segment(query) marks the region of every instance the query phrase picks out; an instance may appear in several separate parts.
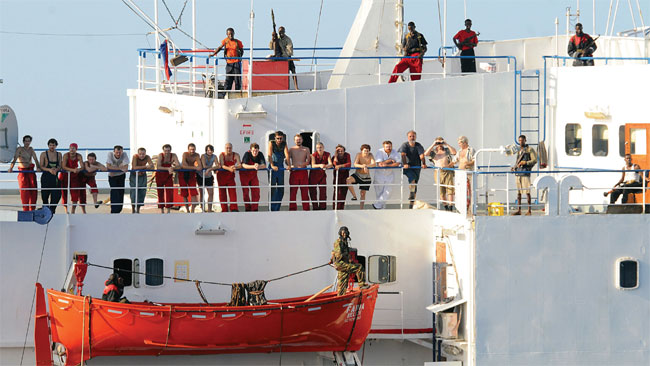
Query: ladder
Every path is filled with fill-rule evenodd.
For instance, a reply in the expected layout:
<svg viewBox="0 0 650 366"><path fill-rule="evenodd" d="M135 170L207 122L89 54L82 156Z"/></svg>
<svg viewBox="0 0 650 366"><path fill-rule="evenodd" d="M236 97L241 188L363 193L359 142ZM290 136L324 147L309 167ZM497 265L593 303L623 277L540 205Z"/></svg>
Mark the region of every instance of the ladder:
<svg viewBox="0 0 650 366"><path fill-rule="evenodd" d="M356 352L350 352L347 351L343 352L333 352L334 356L334 362L336 366L361 366L361 362L357 356Z"/></svg>
<svg viewBox="0 0 650 366"><path fill-rule="evenodd" d="M537 146L543 138L540 129L540 116L541 112L540 99L540 70L530 70L528 71L517 71L519 82L519 117L516 121L515 132L516 130L515 142L520 134L526 135L528 144Z"/></svg>

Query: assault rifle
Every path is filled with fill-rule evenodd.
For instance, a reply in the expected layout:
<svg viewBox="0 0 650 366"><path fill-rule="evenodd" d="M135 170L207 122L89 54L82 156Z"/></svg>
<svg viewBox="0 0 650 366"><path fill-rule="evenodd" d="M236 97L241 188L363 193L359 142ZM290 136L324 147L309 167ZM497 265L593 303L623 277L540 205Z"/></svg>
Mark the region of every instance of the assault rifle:
<svg viewBox="0 0 650 366"><path fill-rule="evenodd" d="M594 45L597 39L599 39L600 36L596 36L596 38L593 38L585 47L581 49L577 49L575 54L575 58L577 58L584 57L584 53L592 46Z"/></svg>
<svg viewBox="0 0 650 366"><path fill-rule="evenodd" d="M283 54L281 46L279 41L280 39L279 35L277 34L274 13L273 9L271 9L271 13L273 29L274 39L273 38L274 46L274 57L278 58L282 57Z"/></svg>

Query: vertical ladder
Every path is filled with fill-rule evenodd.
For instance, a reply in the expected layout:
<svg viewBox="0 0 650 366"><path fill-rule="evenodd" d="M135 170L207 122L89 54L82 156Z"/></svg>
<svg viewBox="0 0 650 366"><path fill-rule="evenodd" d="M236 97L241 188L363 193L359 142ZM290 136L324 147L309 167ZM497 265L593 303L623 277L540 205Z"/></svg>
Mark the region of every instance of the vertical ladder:
<svg viewBox="0 0 650 366"><path fill-rule="evenodd" d="M519 135L526 135L528 144L537 146L542 138L542 134L540 130L540 115L541 111L540 102L540 70L531 70L529 71L522 71L518 72L519 76L519 116L516 127L517 135L515 141Z"/></svg>

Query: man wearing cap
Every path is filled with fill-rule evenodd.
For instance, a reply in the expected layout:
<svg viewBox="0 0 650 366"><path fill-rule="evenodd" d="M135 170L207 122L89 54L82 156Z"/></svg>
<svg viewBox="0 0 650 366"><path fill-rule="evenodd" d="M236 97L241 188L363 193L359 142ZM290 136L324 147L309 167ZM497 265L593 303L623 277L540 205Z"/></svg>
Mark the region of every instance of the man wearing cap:
<svg viewBox="0 0 650 366"><path fill-rule="evenodd" d="M123 206L125 179L126 175L125 173L128 169L129 159L127 154L123 152L123 147L119 145L115 145L113 151L108 153L106 166L109 171L108 176L109 184L111 188L110 194L111 206L111 213L121 213Z"/></svg>
<svg viewBox="0 0 650 366"><path fill-rule="evenodd" d="M408 68L411 74L411 81L420 80L422 71L422 59L427 50L427 42L422 34L416 31L414 22L409 22L408 27L409 33L407 33L402 42L402 46L403 52L406 57L401 60L395 67L389 80L389 83L393 83L397 81L399 75Z"/></svg>
<svg viewBox="0 0 650 366"><path fill-rule="evenodd" d="M346 226L342 226L338 231L339 238L334 243L334 247L331 255L330 264L334 264L334 266L338 272L337 277L337 287L338 295L341 296L345 294L348 287L349 278L351 274L355 275L360 288L362 287L366 287L362 265L358 263L354 263L350 261L349 252L349 245L350 235L349 230Z"/></svg>

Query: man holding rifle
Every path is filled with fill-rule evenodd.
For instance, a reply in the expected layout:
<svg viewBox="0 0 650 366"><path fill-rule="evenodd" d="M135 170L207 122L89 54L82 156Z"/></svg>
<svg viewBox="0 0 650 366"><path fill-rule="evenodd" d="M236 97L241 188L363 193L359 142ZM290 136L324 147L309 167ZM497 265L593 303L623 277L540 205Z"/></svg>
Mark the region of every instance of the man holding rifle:
<svg viewBox="0 0 650 366"><path fill-rule="evenodd" d="M593 57L593 54L597 48L595 40L587 34L583 32L583 27L581 23L577 23L575 27L576 33L571 38L568 45L568 54L575 59L572 66L594 66L594 59L586 60L579 59L583 57Z"/></svg>
<svg viewBox="0 0 650 366"><path fill-rule="evenodd" d="M288 59L288 71L294 74L293 76L294 86L295 90L299 90L298 86L294 61L290 59L293 55L293 44L291 38L285 34L285 27L281 26L278 28L278 32L276 32L276 27L273 10L271 11L273 28L272 38L269 44L270 49L274 50L274 56L272 57L279 58Z"/></svg>
<svg viewBox="0 0 650 366"><path fill-rule="evenodd" d="M466 19L465 24L466 28L460 31L452 38L457 48L461 50L460 56L469 58L460 58L461 66L461 72L476 72L476 65L474 56L475 56L474 48L478 45L477 33L471 30L472 23L471 19Z"/></svg>

